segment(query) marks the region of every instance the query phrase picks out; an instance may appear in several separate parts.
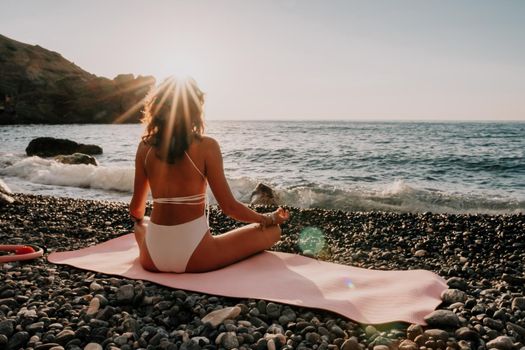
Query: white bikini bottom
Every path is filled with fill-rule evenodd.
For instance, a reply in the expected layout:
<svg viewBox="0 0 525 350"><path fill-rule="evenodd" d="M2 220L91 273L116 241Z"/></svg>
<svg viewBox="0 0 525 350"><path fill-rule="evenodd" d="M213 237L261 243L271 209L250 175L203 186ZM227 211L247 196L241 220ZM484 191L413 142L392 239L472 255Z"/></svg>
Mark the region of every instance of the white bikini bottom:
<svg viewBox="0 0 525 350"><path fill-rule="evenodd" d="M151 222L147 222L145 240L148 251L155 266L159 271L181 273L185 272L187 264L193 253L209 229L207 221L206 215L182 224L174 225L159 225Z"/></svg>

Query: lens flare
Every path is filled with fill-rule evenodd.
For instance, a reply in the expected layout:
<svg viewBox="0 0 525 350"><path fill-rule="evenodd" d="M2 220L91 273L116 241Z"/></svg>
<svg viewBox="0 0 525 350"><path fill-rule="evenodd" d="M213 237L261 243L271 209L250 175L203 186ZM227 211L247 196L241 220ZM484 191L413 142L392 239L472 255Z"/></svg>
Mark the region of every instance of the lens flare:
<svg viewBox="0 0 525 350"><path fill-rule="evenodd" d="M312 252L315 256L323 249L325 245L325 241L323 233L319 228L313 227L307 227L302 230L300 234L298 243L299 247L303 253L306 251Z"/></svg>
<svg viewBox="0 0 525 350"><path fill-rule="evenodd" d="M350 289L355 289L356 287L354 283L352 282L350 278L345 278L344 284Z"/></svg>

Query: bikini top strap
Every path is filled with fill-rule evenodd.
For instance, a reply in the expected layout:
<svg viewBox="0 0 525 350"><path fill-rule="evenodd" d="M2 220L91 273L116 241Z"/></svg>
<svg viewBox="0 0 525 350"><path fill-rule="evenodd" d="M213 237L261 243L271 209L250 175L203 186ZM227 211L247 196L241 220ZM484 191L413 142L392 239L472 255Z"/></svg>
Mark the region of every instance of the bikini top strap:
<svg viewBox="0 0 525 350"><path fill-rule="evenodd" d="M193 161L187 152L185 150L185 154L190 161L191 163L197 171L202 177L203 179L207 179L206 178L199 169Z"/></svg>

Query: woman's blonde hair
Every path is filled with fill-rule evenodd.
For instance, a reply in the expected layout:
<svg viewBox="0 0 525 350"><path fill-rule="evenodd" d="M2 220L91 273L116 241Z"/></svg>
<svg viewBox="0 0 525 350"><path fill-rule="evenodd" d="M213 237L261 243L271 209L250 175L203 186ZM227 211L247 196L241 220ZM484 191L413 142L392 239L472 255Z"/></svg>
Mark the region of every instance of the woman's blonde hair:
<svg viewBox="0 0 525 350"><path fill-rule="evenodd" d="M159 158L171 164L181 158L195 139L200 139L204 131L203 109L204 99L204 94L198 87L194 79L188 78L183 79L171 77L149 92L145 101L142 121L146 126L142 140L147 144L155 147Z"/></svg>

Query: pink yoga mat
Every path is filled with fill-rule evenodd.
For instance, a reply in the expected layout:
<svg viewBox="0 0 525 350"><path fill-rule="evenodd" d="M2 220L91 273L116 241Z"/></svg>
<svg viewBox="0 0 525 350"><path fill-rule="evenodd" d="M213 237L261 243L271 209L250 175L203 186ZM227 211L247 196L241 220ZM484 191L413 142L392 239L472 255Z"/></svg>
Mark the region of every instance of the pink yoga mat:
<svg viewBox="0 0 525 350"><path fill-rule="evenodd" d="M423 317L434 310L441 301L440 296L447 286L444 280L434 273L424 270L390 271L371 270L322 261L294 254L265 251L250 258L219 270L205 273L188 273L182 274L149 272L143 269L138 261L138 248L132 233L91 247L69 252L56 252L49 255L48 260L56 264L66 264L79 268L134 279L146 280L170 287L230 297L263 299L287 304L328 310L364 324L379 324L397 321L425 324Z"/></svg>

